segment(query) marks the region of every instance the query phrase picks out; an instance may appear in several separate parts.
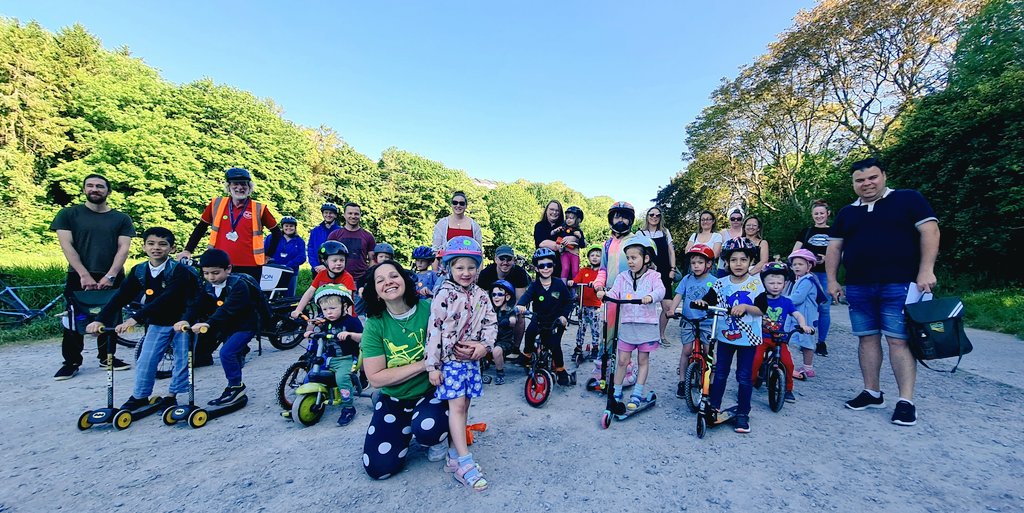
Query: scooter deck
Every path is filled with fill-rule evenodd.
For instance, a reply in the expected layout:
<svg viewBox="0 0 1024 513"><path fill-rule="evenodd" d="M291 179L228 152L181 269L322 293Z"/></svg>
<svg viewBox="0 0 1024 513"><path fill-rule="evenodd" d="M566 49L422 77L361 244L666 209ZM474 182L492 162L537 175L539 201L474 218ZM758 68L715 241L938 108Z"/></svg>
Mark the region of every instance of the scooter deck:
<svg viewBox="0 0 1024 513"><path fill-rule="evenodd" d="M171 407L177 406L177 402L175 398L171 397L161 397L151 400L150 404L134 410L130 410L134 421L151 415L155 413L161 413L168 408Z"/></svg>
<svg viewBox="0 0 1024 513"><path fill-rule="evenodd" d="M656 405L657 397L654 392L650 392L647 397L647 399L637 408L630 411L627 407L624 413L615 415L616 420L624 420L632 416Z"/></svg>
<svg viewBox="0 0 1024 513"><path fill-rule="evenodd" d="M734 421L738 407L738 405L736 405L725 409L718 412L716 420L710 425L716 426Z"/></svg>
<svg viewBox="0 0 1024 513"><path fill-rule="evenodd" d="M234 402L225 405L209 406L203 408L207 413L209 419L213 419L232 413L241 409L247 405L248 400L247 395L243 394L238 397Z"/></svg>

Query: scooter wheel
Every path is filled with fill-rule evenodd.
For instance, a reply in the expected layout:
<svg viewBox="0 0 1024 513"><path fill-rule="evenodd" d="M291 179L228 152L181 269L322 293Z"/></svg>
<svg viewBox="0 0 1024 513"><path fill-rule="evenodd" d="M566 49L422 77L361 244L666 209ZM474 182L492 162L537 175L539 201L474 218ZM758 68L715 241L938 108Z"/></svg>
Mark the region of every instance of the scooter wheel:
<svg viewBox="0 0 1024 513"><path fill-rule="evenodd" d="M705 436L707 429L707 424L703 414L698 414L696 429L697 438L701 439Z"/></svg>
<svg viewBox="0 0 1024 513"><path fill-rule="evenodd" d="M131 425L133 419L130 411L126 410L120 410L113 415L112 423L117 430L123 430L127 428Z"/></svg>
<svg viewBox="0 0 1024 513"><path fill-rule="evenodd" d="M602 414L600 422L602 429L608 429L611 424L611 416L610 412L606 411Z"/></svg>
<svg viewBox="0 0 1024 513"><path fill-rule="evenodd" d="M177 406L170 406L163 411L162 415L162 419L165 425L171 426L176 424L177 420L172 417L173 413L176 407Z"/></svg>
<svg viewBox="0 0 1024 513"><path fill-rule="evenodd" d="M78 429L82 431L90 429L93 425L88 421L93 412L91 410L87 410L79 417L77 425Z"/></svg>
<svg viewBox="0 0 1024 513"><path fill-rule="evenodd" d="M195 429L201 428L206 424L208 419L208 415L206 411L200 408L192 411L188 418L188 422L189 426Z"/></svg>

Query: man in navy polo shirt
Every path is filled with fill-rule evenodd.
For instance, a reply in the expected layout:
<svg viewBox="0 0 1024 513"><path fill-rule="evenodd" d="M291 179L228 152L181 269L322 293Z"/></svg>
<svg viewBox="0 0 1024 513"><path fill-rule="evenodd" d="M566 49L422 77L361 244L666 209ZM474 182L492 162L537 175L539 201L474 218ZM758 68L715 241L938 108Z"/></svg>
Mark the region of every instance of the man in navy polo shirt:
<svg viewBox="0 0 1024 513"><path fill-rule="evenodd" d="M845 403L852 410L884 407L884 400L879 384L882 359L881 335L885 334L889 349L890 360L899 390L899 398L891 420L894 424L908 426L916 425L916 409L912 401L916 376L916 361L909 350L903 310L909 287L916 286L920 292L930 292L936 283L934 267L939 245L940 234L935 213L921 194L915 190L895 190L887 188L885 171L878 159L870 158L851 164L853 188L859 199L840 210L833 224L825 260L829 292L837 301L844 292L836 279L840 260L846 269L846 291L853 334L859 337L859 360L865 389L855 398Z"/></svg>

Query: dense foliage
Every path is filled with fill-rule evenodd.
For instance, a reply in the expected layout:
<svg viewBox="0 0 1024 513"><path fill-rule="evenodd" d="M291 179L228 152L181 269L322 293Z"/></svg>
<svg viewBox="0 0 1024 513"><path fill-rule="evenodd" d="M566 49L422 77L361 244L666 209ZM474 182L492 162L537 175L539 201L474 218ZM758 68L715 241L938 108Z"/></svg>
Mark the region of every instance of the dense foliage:
<svg viewBox="0 0 1024 513"><path fill-rule="evenodd" d="M110 204L132 216L139 230L156 225L168 226L182 238L190 232L209 198L222 192L223 169L236 165L252 170L257 186L254 197L268 204L277 215L295 215L300 221L300 235L319 222L319 205L324 201L361 203L366 228L407 255L415 245L429 243L433 223L449 213L450 193L463 189L470 198L469 214L482 225L486 248L509 242L522 252L533 248L532 227L549 198L580 206L588 215L588 235L600 238L608 232L601 220L611 198L587 198L559 183L539 184L520 181L490 189L461 171L396 148L387 149L376 162L355 150L329 127L306 128L287 121L273 102L207 79L175 86L126 50L105 51L99 40L77 25L53 34L34 23L23 24L11 19L0 19L0 217L0 252L57 251L55 239L48 226L59 207L81 201L81 179L90 172L104 173L115 185Z"/></svg>

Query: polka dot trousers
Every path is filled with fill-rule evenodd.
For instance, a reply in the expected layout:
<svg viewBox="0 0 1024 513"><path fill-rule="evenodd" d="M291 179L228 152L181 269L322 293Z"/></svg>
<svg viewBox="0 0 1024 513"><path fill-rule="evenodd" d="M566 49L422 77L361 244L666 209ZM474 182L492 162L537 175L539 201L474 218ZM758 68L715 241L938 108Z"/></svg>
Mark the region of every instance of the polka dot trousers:
<svg viewBox="0 0 1024 513"><path fill-rule="evenodd" d="M374 412L365 438L362 459L363 466L368 475L375 479L386 479L403 469L411 440L414 435L419 444L427 447L448 440L448 402L432 398L434 394L433 388L427 396L417 399L402 400L381 394L374 406Z"/></svg>

